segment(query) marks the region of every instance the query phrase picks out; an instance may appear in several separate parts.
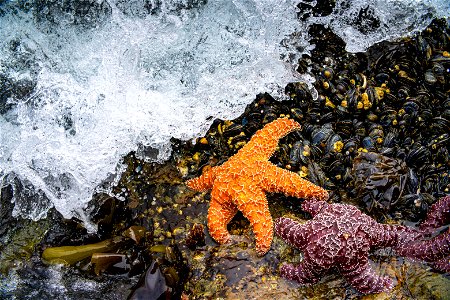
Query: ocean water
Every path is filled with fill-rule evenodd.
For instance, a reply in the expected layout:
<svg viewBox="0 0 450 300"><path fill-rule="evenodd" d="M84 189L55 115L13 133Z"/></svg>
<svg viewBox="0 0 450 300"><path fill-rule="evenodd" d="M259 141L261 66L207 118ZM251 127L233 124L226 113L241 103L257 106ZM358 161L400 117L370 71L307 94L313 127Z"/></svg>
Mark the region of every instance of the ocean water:
<svg viewBox="0 0 450 300"><path fill-rule="evenodd" d="M0 184L13 186L14 214L36 220L44 217L53 206L66 218L76 217L84 221L89 230L94 231L85 209L96 189L109 192L108 188L119 176L123 167L120 163L121 157L134 150L147 160L162 161L170 156L170 138L191 139L203 135L215 118L228 119L237 117L259 92L268 92L282 102L284 86L291 81L312 81L308 75L296 73L296 60L315 46L309 43L307 31L312 24L322 24L330 28L346 42L346 51L359 52L379 41L409 35L427 26L434 17L448 17L450 7L447 1L405 0L337 1L335 8L327 16L306 16L296 7L300 1L314 7L316 1L266 0L188 0L122 1L118 0L54 1L0 1Z"/></svg>

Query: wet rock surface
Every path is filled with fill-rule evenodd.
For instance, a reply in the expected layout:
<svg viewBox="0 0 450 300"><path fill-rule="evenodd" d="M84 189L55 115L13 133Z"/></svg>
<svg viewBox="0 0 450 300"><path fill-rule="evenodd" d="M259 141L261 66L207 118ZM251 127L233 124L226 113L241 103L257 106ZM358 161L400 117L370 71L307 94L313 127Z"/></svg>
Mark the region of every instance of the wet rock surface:
<svg viewBox="0 0 450 300"><path fill-rule="evenodd" d="M2 188L0 209L2 226L0 237L5 244L2 249L1 264L7 263L1 278L1 298L29 298L38 291L40 298L58 295L71 299L140 299L145 296L157 299L161 294L172 299L209 299L213 298L265 299L321 298L356 299L362 296L346 284L340 276L329 275L313 286L301 286L281 279L277 273L280 262L297 262L302 258L299 252L275 237L270 251L262 258L255 256L253 235L248 221L239 213L227 227L236 238L231 245L218 245L208 235L206 218L210 194L191 191L184 184L185 180L199 175L204 166L220 164L237 152L259 128L281 116L289 116L302 124L302 129L282 139L271 161L281 167L294 171L331 192L330 202L353 203L380 222L399 223L420 221L437 198L449 193L449 150L450 110L448 70L450 66L449 28L446 20L437 20L422 33L411 38L375 45L367 53L351 54L345 52L342 41L325 28L319 26L312 28L310 34L317 43L311 56L304 56L299 63L300 73L308 69L316 79L313 92L303 83L290 83L285 90L290 100L279 102L267 94L259 94L241 116L234 120L216 120L206 135L190 142L172 140L173 154L165 164L148 163L131 152L123 161L127 168L110 195L94 194L90 209L99 231L89 234L78 220L65 220L52 210L47 220L38 222L16 220L11 215L12 208L9 202L10 186ZM391 295L364 296L365 298L394 299L406 297L448 299L449 278L430 270L426 265L394 257L388 251L374 254L371 258L375 263L376 272L389 274L398 284ZM77 252L84 246L119 238L121 242L116 248L104 250L113 255L102 259L89 256L76 261L70 266L46 266L40 259L46 248L70 246ZM300 207L302 200L275 194L268 196L272 217L288 216L298 219L310 218ZM87 11L83 10L77 22L88 25ZM5 286L12 278L22 279L17 286ZM147 289L154 284L157 293L151 294ZM22 244L23 236L35 236ZM109 9L94 9L107 15ZM101 0L91 5L105 5ZM21 268L11 268L20 262Z"/></svg>

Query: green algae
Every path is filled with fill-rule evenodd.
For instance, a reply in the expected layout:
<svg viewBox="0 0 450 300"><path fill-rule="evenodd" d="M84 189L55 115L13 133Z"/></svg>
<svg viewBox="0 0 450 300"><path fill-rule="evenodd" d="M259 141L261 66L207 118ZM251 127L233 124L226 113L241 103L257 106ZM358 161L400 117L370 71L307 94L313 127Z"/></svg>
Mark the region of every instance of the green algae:
<svg viewBox="0 0 450 300"><path fill-rule="evenodd" d="M418 266L412 266L408 271L406 283L408 287L412 294L423 299L450 300L450 279L438 274L425 269Z"/></svg>
<svg viewBox="0 0 450 300"><path fill-rule="evenodd" d="M4 246L0 247L1 252L0 255L0 273L7 274L10 268L14 267L23 263L30 259L34 252L37 244L42 240L50 226L50 221L46 219L38 221L25 220L21 220L21 225L14 230L9 235L4 242Z"/></svg>

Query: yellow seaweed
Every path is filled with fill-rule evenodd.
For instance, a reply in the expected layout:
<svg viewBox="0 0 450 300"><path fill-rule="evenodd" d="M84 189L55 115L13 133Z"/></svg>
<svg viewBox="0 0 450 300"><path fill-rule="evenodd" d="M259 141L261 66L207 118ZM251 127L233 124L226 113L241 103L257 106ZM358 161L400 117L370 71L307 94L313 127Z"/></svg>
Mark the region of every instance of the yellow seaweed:
<svg viewBox="0 0 450 300"><path fill-rule="evenodd" d="M127 265L126 260L126 255L122 254L112 253L94 253L91 258L91 263L95 265L95 269L94 270L97 276L98 275L99 275L113 265L121 264L118 266L124 269L129 269L129 265Z"/></svg>
<svg viewBox="0 0 450 300"><path fill-rule="evenodd" d="M45 249L42 255L43 261L52 264L65 264L72 265L79 261L89 257L94 253L111 251L117 247L118 239L109 239L107 240L92 244L76 246L69 246L53 247Z"/></svg>

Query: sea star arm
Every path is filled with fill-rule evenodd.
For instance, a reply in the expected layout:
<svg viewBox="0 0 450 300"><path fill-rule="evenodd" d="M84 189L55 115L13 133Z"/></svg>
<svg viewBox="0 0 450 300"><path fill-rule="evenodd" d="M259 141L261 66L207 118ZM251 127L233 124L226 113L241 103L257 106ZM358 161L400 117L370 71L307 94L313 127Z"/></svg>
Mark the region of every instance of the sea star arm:
<svg viewBox="0 0 450 300"><path fill-rule="evenodd" d="M261 157L268 159L272 155L276 148L278 144L279 139L283 137L289 133L293 131L301 128L300 124L295 121L291 119L283 118L279 118L272 122L267 124L261 129L256 132L252 137L248 143L239 152L240 155L252 157L256 154Z"/></svg>
<svg viewBox="0 0 450 300"><path fill-rule="evenodd" d="M450 271L450 259L447 257L445 257L435 262L431 263L431 266L435 269L445 273L449 273Z"/></svg>
<svg viewBox="0 0 450 300"><path fill-rule="evenodd" d="M227 229L227 225L231 220L237 211L234 207L224 206L216 201L211 201L210 206L208 212L208 229L211 236L214 240L220 244L226 243L230 241L230 235Z"/></svg>
<svg viewBox="0 0 450 300"><path fill-rule="evenodd" d="M186 185L190 188L197 191L205 191L211 189L212 189L215 178L215 173L218 167L215 167L205 166L202 172L202 175L198 177L186 181Z"/></svg>
<svg viewBox="0 0 450 300"><path fill-rule="evenodd" d="M440 227L446 225L450 223L450 195L445 197L441 198L435 203L431 207L428 213L425 221L421 225L420 223L419 229L424 232L431 232Z"/></svg>
<svg viewBox="0 0 450 300"><path fill-rule="evenodd" d="M339 269L341 273L352 286L363 294L378 293L384 291L388 291L392 289L393 285L392 281L389 277L377 275L369 263L366 255L365 257L360 259L357 264L349 264L348 267L341 265Z"/></svg>
<svg viewBox="0 0 450 300"><path fill-rule="evenodd" d="M211 236L214 240L220 244L223 244L229 242L231 238L229 233L227 229L227 225L231 220L237 212L237 208L231 201L227 202L220 202L218 195L219 191L213 188L212 195L212 199L210 202L208 213L208 229Z"/></svg>
<svg viewBox="0 0 450 300"><path fill-rule="evenodd" d="M310 213L312 217L313 217L319 213L323 208L328 206L328 203L325 201L318 201L314 198L308 198L301 204L303 212L304 211Z"/></svg>
<svg viewBox="0 0 450 300"><path fill-rule="evenodd" d="M288 218L281 217L277 219L274 226L276 235L280 237L287 242L298 249L302 250L306 247L307 243L307 238L310 232L308 223L302 224L296 222Z"/></svg>
<svg viewBox="0 0 450 300"><path fill-rule="evenodd" d="M289 196L294 196L300 198L314 198L318 200L326 200L328 197L328 192L322 188L302 178L296 173L280 168L269 162L260 162L260 169L263 173L263 188L268 192L272 192L283 193Z"/></svg>
<svg viewBox="0 0 450 300"><path fill-rule="evenodd" d="M447 231L429 240L419 240L402 245L399 246L396 250L397 254L403 256L414 258L422 260L429 262L434 262L446 258L450 255L450 229L447 229Z"/></svg>
<svg viewBox="0 0 450 300"><path fill-rule="evenodd" d="M266 197L263 191L255 186L250 185L235 195L235 202L238 208L250 222L256 239L256 251L258 255L263 256L270 248L273 237L273 221L268 206Z"/></svg>
<svg viewBox="0 0 450 300"><path fill-rule="evenodd" d="M366 221L367 230L370 235L371 247L374 249L378 248L391 247L394 249L396 249L402 245L409 243L413 241L422 237L422 233L412 228L404 226L399 225L395 225L381 224L374 222L373 220L366 216L367 220Z"/></svg>
<svg viewBox="0 0 450 300"><path fill-rule="evenodd" d="M280 268L280 276L288 279L296 281L302 284L313 284L319 281L324 271L320 266L310 265L306 259L297 265L289 264L283 264Z"/></svg>

